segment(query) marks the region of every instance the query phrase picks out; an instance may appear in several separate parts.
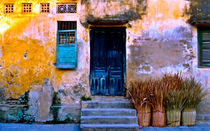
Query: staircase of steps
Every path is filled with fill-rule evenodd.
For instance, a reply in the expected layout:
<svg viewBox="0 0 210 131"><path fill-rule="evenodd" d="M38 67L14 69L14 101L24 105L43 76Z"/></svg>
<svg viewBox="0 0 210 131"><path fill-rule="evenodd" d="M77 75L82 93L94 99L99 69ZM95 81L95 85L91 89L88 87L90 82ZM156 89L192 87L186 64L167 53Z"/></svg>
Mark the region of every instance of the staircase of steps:
<svg viewBox="0 0 210 131"><path fill-rule="evenodd" d="M129 100L124 98L124 97L97 97L91 101L82 101L81 117L81 121L80 128L83 131L137 131L138 129L138 122L136 114L136 110L132 108L132 105Z"/></svg>

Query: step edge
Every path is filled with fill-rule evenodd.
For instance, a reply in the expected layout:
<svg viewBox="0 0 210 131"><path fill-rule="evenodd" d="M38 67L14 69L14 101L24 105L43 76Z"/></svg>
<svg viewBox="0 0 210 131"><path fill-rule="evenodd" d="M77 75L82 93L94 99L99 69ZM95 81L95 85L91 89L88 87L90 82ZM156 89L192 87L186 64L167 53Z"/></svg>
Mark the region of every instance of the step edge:
<svg viewBox="0 0 210 131"><path fill-rule="evenodd" d="M136 111L136 109L130 108L84 108L80 110L83 111L105 111L103 110L111 111L115 111L113 110L120 111Z"/></svg>
<svg viewBox="0 0 210 131"><path fill-rule="evenodd" d="M82 105L84 102L84 104L89 103L132 103L132 102L128 100L126 101L81 101Z"/></svg>
<svg viewBox="0 0 210 131"><path fill-rule="evenodd" d="M197 114L197 116L210 116L210 114Z"/></svg>
<svg viewBox="0 0 210 131"><path fill-rule="evenodd" d="M123 128L127 127L128 128L136 128L140 126L137 124L80 124L80 128L89 127L94 127L98 128L96 127L107 128L112 128L110 127L114 128L112 127L118 128L122 127Z"/></svg>
<svg viewBox="0 0 210 131"><path fill-rule="evenodd" d="M88 119L101 118L111 118L109 119L114 118L130 118L135 119L133 118L137 119L137 116L81 116L81 119Z"/></svg>

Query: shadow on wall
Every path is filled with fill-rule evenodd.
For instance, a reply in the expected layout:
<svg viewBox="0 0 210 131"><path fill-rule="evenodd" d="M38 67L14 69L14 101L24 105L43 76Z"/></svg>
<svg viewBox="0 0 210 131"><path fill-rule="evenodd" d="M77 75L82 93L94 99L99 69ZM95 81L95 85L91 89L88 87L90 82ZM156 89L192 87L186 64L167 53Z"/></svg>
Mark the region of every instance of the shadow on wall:
<svg viewBox="0 0 210 131"><path fill-rule="evenodd" d="M88 23L99 23L97 24L103 23L107 24L115 22L126 22L134 20L141 19L142 15L145 15L146 13L147 4L147 0L124 0L112 1L108 0L104 1L93 1L95 2L88 0L82 0L81 3L82 5L81 10L81 14L84 14L80 16L80 21L83 26L87 28L88 27Z"/></svg>
<svg viewBox="0 0 210 131"><path fill-rule="evenodd" d="M188 0L191 2L190 5L190 10L191 11L187 12L190 16L190 18L188 22L193 25L202 24L210 24L210 19L209 21L210 15L210 9L209 11L210 5L210 1L208 0Z"/></svg>

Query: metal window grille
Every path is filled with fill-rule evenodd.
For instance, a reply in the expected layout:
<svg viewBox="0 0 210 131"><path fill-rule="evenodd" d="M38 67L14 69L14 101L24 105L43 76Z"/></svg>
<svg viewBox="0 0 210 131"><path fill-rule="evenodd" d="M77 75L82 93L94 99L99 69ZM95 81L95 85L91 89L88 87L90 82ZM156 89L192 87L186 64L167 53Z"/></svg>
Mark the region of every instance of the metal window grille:
<svg viewBox="0 0 210 131"><path fill-rule="evenodd" d="M22 11L23 13L27 13L32 12L32 4L30 3L22 3Z"/></svg>
<svg viewBox="0 0 210 131"><path fill-rule="evenodd" d="M74 44L75 44L75 32L71 31L69 32L59 32L59 44L65 45Z"/></svg>
<svg viewBox="0 0 210 131"><path fill-rule="evenodd" d="M77 4L71 3L63 3L61 4L57 4L57 13L76 13L77 8Z"/></svg>
<svg viewBox="0 0 210 131"><path fill-rule="evenodd" d="M14 4L10 4L12 3L8 4L5 4L5 13L13 13L14 11Z"/></svg>
<svg viewBox="0 0 210 131"><path fill-rule="evenodd" d="M58 21L58 30L76 30L77 26L76 28L76 21Z"/></svg>
<svg viewBox="0 0 210 131"><path fill-rule="evenodd" d="M48 3L41 3L41 13L49 13L50 11L50 4Z"/></svg>
<svg viewBox="0 0 210 131"><path fill-rule="evenodd" d="M58 24L58 37L59 41L58 44L64 45L75 44L76 38L75 39L76 35L76 21L66 22L68 21L63 22L59 21Z"/></svg>

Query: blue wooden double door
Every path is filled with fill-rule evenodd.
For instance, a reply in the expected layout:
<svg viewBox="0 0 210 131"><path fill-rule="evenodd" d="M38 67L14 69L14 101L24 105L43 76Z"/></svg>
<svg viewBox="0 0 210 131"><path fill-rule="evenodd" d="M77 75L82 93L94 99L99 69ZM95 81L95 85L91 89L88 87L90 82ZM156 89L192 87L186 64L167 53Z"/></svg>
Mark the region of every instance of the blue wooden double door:
<svg viewBox="0 0 210 131"><path fill-rule="evenodd" d="M91 91L92 95L106 95L115 96L124 95L125 91L124 85L125 83L125 68L126 62L125 64L126 58L125 48L126 42L126 29L121 27L92 27L90 30L90 43L91 57L90 64L91 62L90 69L90 81Z"/></svg>

